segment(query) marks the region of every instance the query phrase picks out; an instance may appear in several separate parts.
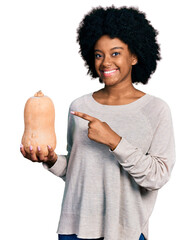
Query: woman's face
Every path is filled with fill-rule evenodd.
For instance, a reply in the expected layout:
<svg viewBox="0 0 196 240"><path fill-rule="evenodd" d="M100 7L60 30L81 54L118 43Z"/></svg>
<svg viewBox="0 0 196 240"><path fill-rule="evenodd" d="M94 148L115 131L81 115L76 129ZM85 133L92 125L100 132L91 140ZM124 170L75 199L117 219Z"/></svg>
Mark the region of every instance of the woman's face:
<svg viewBox="0 0 196 240"><path fill-rule="evenodd" d="M137 62L137 57L133 54L132 54L128 48L128 45L121 41L120 39L116 38L111 39L108 35L104 35L97 41L94 47L95 63L95 68L98 75L106 85L110 86L118 84L126 81L130 83L131 81L131 77L132 65L135 65Z"/></svg>

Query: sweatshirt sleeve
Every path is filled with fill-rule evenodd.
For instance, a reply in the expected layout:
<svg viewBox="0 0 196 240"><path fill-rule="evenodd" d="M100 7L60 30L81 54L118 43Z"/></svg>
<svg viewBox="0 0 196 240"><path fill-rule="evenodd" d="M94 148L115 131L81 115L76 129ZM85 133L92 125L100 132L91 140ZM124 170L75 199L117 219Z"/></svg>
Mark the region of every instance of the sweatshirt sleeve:
<svg viewBox="0 0 196 240"><path fill-rule="evenodd" d="M167 104L161 112L159 120L153 135L153 137L148 151L145 155L140 148L134 146L123 137L117 147L113 151L109 150L113 153L115 157L126 171L133 177L137 184L149 190L156 190L160 188L169 180L171 173L175 160L175 148L173 128L172 121L171 113L169 108Z"/></svg>
<svg viewBox="0 0 196 240"><path fill-rule="evenodd" d="M43 164L44 168L51 172L57 176L63 178L61 179L65 180L67 167L71 151L73 143L72 135L74 127L74 124L72 114L71 116L70 111L71 107L69 108L68 119L67 136L67 155L58 155L58 157L56 162L50 169L44 162Z"/></svg>
<svg viewBox="0 0 196 240"><path fill-rule="evenodd" d="M57 176L62 177L60 178L65 178L66 173L67 161L67 155L58 155L58 157L56 163L50 168L46 165L48 164L43 163L44 168L51 172Z"/></svg>

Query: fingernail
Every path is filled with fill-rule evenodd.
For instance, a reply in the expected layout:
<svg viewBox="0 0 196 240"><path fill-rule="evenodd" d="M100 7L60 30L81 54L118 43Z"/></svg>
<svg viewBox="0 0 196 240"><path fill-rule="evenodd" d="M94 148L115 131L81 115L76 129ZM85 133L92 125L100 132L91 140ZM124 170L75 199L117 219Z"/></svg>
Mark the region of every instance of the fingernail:
<svg viewBox="0 0 196 240"><path fill-rule="evenodd" d="M71 111L71 114L75 114L75 112L73 111Z"/></svg>
<svg viewBox="0 0 196 240"><path fill-rule="evenodd" d="M23 144L20 144L20 148L24 147L23 146Z"/></svg>
<svg viewBox="0 0 196 240"><path fill-rule="evenodd" d="M51 146L48 145L48 148L51 149Z"/></svg>
<svg viewBox="0 0 196 240"><path fill-rule="evenodd" d="M31 146L28 148L31 150L33 150L33 147Z"/></svg>
<svg viewBox="0 0 196 240"><path fill-rule="evenodd" d="M39 145L37 148L38 148L38 151L42 150L41 149Z"/></svg>

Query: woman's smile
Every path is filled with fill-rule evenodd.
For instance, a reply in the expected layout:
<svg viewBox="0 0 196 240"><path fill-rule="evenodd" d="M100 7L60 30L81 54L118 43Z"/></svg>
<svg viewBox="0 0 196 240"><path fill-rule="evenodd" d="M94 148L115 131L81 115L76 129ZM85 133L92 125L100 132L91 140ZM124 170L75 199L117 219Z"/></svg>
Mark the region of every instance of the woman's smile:
<svg viewBox="0 0 196 240"><path fill-rule="evenodd" d="M111 70L101 70L101 75L104 77L110 77L117 73L118 70L119 72L119 69L113 69Z"/></svg>

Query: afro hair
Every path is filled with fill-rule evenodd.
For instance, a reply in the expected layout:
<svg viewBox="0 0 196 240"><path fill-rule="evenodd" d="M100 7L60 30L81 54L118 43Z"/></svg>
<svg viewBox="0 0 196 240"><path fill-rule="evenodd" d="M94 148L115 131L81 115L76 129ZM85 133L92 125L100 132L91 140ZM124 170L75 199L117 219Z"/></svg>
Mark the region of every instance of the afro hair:
<svg viewBox="0 0 196 240"><path fill-rule="evenodd" d="M157 42L156 37L158 35L158 31L153 28L153 27L147 19L145 14L134 7L125 7L117 8L112 6L106 8L100 7L94 8L88 13L84 17L79 26L77 30L77 41L80 47L79 53L80 53L85 63L85 65L88 69L88 74L90 74L92 78L97 78L98 75L95 69L94 62L94 46L98 39L104 35L107 35L111 38L117 38L124 42L124 43L128 45L130 51L137 56L138 62L137 64L133 66L132 73L132 83L138 83L147 84L148 81L151 75L156 69L157 61L161 59L160 52L160 48ZM103 81L99 78L100 84Z"/></svg>

